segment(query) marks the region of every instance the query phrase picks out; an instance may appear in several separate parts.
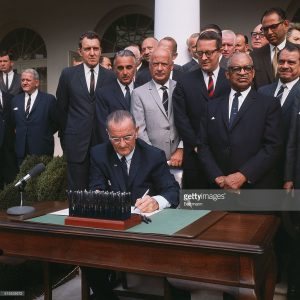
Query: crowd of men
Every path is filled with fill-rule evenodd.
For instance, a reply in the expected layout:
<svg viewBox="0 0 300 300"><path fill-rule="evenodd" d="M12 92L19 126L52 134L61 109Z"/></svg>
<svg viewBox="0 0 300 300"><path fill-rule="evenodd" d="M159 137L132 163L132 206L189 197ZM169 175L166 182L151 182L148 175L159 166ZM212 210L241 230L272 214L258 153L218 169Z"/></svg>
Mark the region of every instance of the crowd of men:
<svg viewBox="0 0 300 300"><path fill-rule="evenodd" d="M200 32L191 34L186 43L192 60L182 66L173 63L178 54L176 40L170 36L159 40L153 37L146 37L140 46L131 45L116 53L112 64L109 58L101 57L101 42L97 33L89 31L80 36L78 50L80 61L62 71L55 96L39 91L39 75L34 69L26 69L20 76L13 72L13 61L9 52L0 52L0 188L13 180L21 163L27 155L53 155L54 149L53 134L58 131L62 148L67 160L68 189L76 190L93 189L130 190L133 196L132 202L142 211L151 211L161 208L178 206L179 186L170 173L173 168L183 168L182 189L216 188L237 191L244 188L277 189L283 188L289 191L300 186L300 123L298 119L300 114L300 50L299 25L288 22L284 10L272 7L263 13L260 24L252 30L250 45L246 34L221 29L217 24L209 24L201 28ZM289 286L289 295L296 294L295 283L291 278ZM113 294L106 296L114 299ZM291 277L296 278L296 271Z"/></svg>

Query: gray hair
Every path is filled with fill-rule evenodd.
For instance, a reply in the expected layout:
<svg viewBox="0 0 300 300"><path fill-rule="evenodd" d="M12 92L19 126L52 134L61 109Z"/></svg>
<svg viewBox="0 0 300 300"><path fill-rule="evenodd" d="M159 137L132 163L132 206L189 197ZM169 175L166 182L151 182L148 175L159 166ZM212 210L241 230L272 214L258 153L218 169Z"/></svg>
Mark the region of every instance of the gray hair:
<svg viewBox="0 0 300 300"><path fill-rule="evenodd" d="M114 57L114 65L115 63L115 59L116 61L117 57L133 57L135 65L136 63L136 58L134 54L131 50L127 49L123 49L125 50L121 50L116 53Z"/></svg>
<svg viewBox="0 0 300 300"><path fill-rule="evenodd" d="M36 80L39 80L39 76L38 72L34 69L30 69L31 68L27 69L26 68L23 72L22 70L22 74L24 73L28 73L32 75L34 76L32 77Z"/></svg>
<svg viewBox="0 0 300 300"><path fill-rule="evenodd" d="M128 119L130 119L135 127L136 127L136 122L134 117L129 111L123 110L116 110L108 115L106 122L106 127L108 130L110 122L111 123L117 123L117 124L122 122Z"/></svg>
<svg viewBox="0 0 300 300"><path fill-rule="evenodd" d="M236 43L236 34L231 30L222 30L222 38L225 34L226 35L232 36L234 41L234 46Z"/></svg>

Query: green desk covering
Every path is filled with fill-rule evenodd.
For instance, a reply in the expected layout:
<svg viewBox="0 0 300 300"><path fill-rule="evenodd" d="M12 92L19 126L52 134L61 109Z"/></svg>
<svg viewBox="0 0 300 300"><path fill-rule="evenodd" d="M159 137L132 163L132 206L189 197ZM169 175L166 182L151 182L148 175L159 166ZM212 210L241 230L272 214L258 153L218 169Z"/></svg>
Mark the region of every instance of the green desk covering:
<svg viewBox="0 0 300 300"><path fill-rule="evenodd" d="M208 214L211 211L205 210L194 210L172 209L165 209L149 217L153 220L150 224L142 223L126 230L127 232L142 233L162 234L167 235L172 235L182 229L194 222L200 218ZM34 218L28 220L26 221L41 223L64 225L65 216L50 214L46 214L46 215Z"/></svg>

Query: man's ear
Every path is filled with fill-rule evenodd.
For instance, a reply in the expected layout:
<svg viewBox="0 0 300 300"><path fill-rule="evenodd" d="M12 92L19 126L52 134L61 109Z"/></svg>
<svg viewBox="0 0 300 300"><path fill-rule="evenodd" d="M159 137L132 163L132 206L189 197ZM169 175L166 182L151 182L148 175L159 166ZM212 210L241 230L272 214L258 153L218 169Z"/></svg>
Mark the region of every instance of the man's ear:
<svg viewBox="0 0 300 300"><path fill-rule="evenodd" d="M227 71L225 71L225 75L228 80L229 80L229 72Z"/></svg>

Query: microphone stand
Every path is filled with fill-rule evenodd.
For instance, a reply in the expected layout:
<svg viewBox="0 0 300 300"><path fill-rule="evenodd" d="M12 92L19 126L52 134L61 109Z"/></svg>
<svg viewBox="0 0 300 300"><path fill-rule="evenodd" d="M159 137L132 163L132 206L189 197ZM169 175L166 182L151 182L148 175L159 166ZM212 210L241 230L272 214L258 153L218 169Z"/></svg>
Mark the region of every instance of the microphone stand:
<svg viewBox="0 0 300 300"><path fill-rule="evenodd" d="M20 193L20 206L15 206L8 209L7 209L6 213L10 215L22 215L34 212L35 210L35 208L30 206L23 206L23 193L25 189L26 183L26 182L27 181L23 180L18 188L18 189Z"/></svg>

